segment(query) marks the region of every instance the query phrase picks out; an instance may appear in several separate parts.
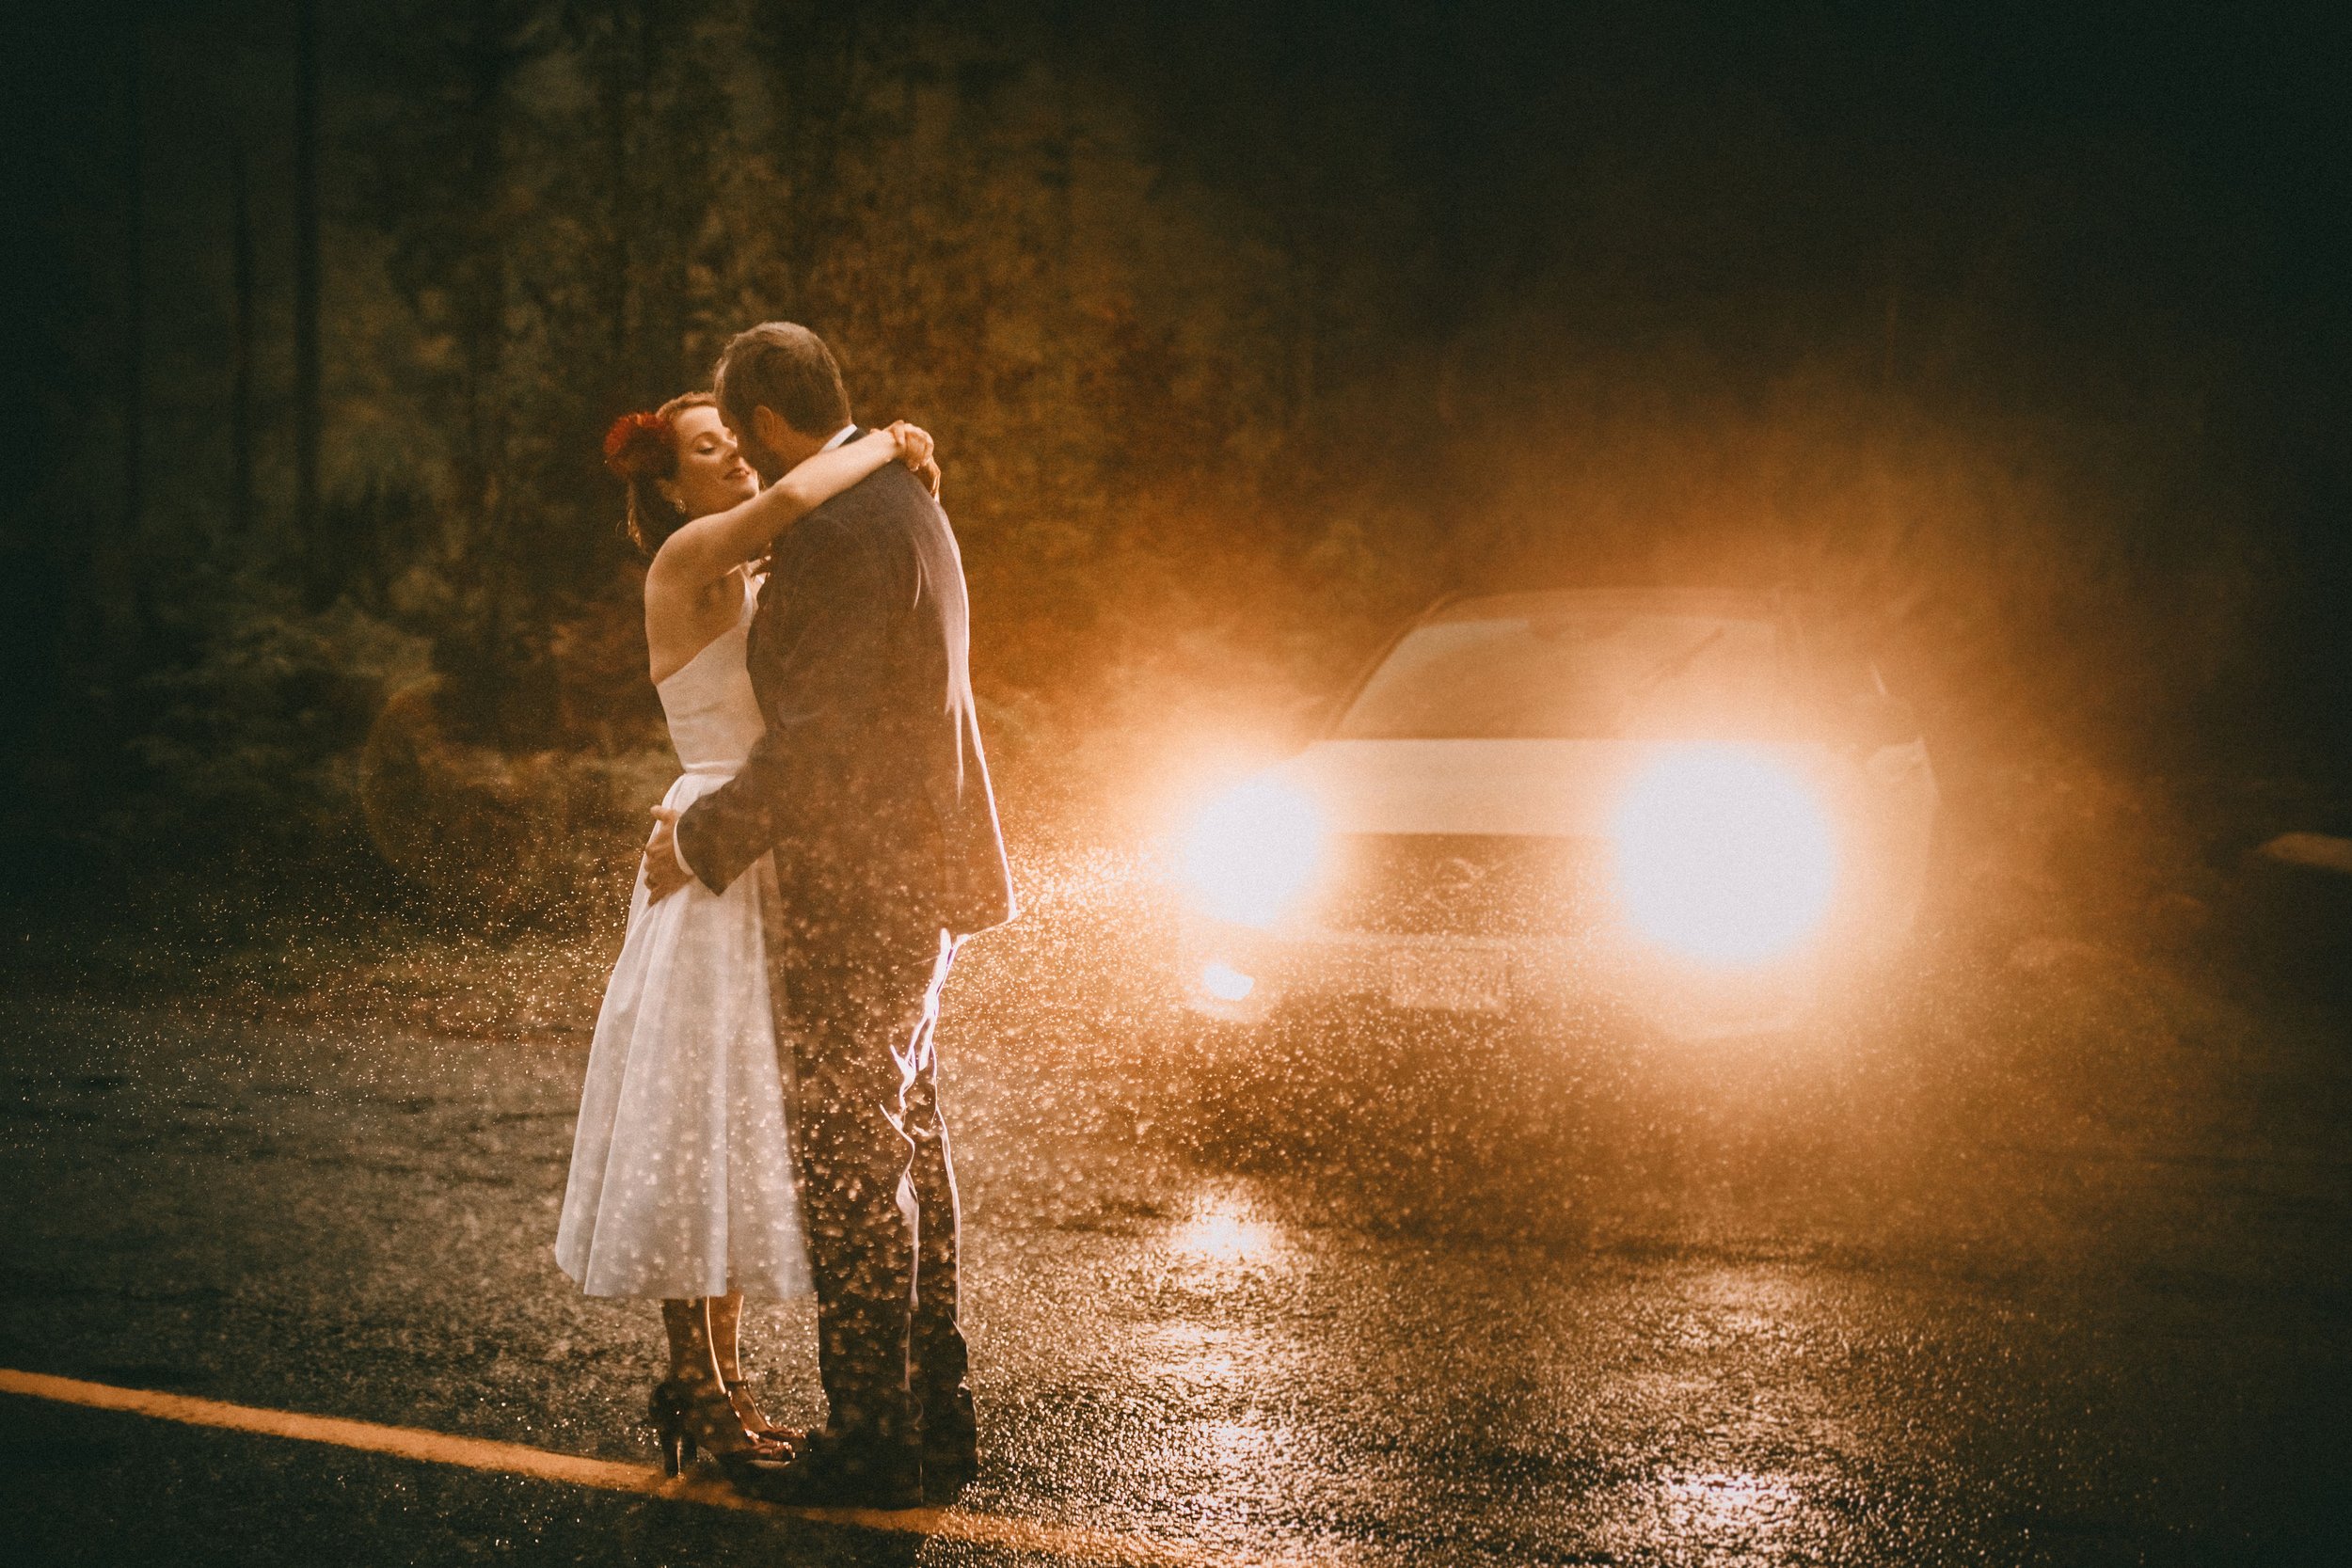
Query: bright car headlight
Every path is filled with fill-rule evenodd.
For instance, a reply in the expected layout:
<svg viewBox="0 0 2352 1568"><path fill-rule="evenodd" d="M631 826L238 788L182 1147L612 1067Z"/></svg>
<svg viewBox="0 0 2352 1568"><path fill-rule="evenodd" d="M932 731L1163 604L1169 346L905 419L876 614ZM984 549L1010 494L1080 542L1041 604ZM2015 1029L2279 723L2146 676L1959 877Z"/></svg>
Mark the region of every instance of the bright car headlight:
<svg viewBox="0 0 2352 1568"><path fill-rule="evenodd" d="M1693 744L1665 751L1634 780L1613 818L1616 894L1626 913L1642 935L1704 962L1726 966L1756 963L1786 955L1818 931L1827 915L1839 871L1836 834L1824 805L1805 780L1768 754L1736 746Z"/></svg>
<svg viewBox="0 0 2352 1568"><path fill-rule="evenodd" d="M1323 814L1314 800L1294 786L1264 778L1247 781L1215 799L1195 816L1179 847L1181 876L1201 911L1219 921L1259 927L1269 927L1290 911L1311 885L1323 866L1327 832Z"/></svg>

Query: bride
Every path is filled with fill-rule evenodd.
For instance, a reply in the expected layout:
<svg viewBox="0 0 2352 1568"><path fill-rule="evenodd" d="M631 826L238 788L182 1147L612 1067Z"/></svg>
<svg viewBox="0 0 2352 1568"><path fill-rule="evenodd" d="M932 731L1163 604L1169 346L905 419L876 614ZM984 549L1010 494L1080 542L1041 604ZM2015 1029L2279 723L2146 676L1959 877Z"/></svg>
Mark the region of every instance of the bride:
<svg viewBox="0 0 2352 1568"><path fill-rule="evenodd" d="M811 1275L793 1178L769 984L767 943L776 882L765 860L720 895L699 886L651 905L641 870L623 943L596 1022L556 1247L557 1262L590 1296L661 1298L671 1360L649 1408L672 1475L700 1448L732 1472L748 1461L788 1458L794 1434L765 1423L741 1374L737 1339L742 1292L783 1298L811 1290ZM683 771L662 804L679 811L732 776L764 729L744 658L761 561L779 535L808 512L896 460L938 483L929 435L903 422L817 453L763 492L708 394L691 393L616 421L605 441L606 464L628 483L628 531L650 560L644 593L650 671Z"/></svg>

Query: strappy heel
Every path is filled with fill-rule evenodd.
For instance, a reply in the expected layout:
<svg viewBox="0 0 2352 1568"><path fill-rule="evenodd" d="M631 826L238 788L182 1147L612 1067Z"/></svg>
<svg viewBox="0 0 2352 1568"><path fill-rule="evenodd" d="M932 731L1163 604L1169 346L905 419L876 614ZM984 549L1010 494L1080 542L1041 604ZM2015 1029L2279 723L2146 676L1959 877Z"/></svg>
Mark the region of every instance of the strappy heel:
<svg viewBox="0 0 2352 1568"><path fill-rule="evenodd" d="M666 1477L676 1478L691 1462L694 1454L693 1439L686 1428L683 1402L676 1387L669 1379L656 1384L649 1399L647 1422L655 1428Z"/></svg>
<svg viewBox="0 0 2352 1568"><path fill-rule="evenodd" d="M701 1452L732 1478L756 1462L779 1463L792 1457L789 1446L749 1432L723 1389L687 1380L665 1379L656 1384L648 1402L648 1422L655 1428L666 1476L676 1477L684 1473Z"/></svg>
<svg viewBox="0 0 2352 1568"><path fill-rule="evenodd" d="M724 1386L730 1403L747 1430L755 1440L764 1440L789 1450L796 1449L804 1439L805 1433L798 1429L780 1427L769 1423L758 1409L753 1395L749 1379L727 1380Z"/></svg>

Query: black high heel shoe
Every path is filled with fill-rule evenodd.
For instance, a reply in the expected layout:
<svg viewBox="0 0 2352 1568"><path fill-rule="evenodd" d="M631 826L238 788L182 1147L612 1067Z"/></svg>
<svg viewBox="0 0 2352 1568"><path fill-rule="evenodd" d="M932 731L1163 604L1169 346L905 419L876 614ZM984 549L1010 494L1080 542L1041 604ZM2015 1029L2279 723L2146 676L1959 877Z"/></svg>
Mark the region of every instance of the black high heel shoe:
<svg viewBox="0 0 2352 1568"><path fill-rule="evenodd" d="M665 1379L656 1385L649 1399L648 1420L654 1426L661 1450L665 1474L675 1478L693 1463L699 1449L733 1481L759 1463L777 1464L791 1458L790 1447L748 1432L723 1387L686 1380Z"/></svg>

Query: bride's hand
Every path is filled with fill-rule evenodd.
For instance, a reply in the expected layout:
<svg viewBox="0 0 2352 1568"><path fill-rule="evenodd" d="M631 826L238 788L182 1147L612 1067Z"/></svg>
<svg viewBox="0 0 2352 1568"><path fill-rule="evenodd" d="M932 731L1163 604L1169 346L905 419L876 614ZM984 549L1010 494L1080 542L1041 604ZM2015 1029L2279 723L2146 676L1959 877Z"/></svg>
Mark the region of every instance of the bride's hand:
<svg viewBox="0 0 2352 1568"><path fill-rule="evenodd" d="M901 462L922 481L936 499L940 493L941 472L934 456L935 444L928 431L902 420L887 426L887 432L898 444Z"/></svg>
<svg viewBox="0 0 2352 1568"><path fill-rule="evenodd" d="M918 469L930 461L935 442L927 431L907 421L898 420L886 427L885 431L898 445L901 460L910 469Z"/></svg>

